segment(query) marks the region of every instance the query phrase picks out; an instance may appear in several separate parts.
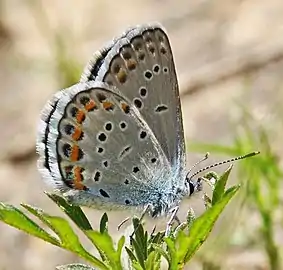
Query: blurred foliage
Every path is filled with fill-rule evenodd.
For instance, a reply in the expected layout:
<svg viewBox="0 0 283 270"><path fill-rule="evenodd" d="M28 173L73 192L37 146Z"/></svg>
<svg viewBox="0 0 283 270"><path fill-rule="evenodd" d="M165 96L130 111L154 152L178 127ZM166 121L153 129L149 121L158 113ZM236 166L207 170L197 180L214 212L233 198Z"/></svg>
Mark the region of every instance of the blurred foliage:
<svg viewBox="0 0 283 270"><path fill-rule="evenodd" d="M68 50L73 49L72 45L75 44L74 39L70 31L69 31L62 26L55 29L51 26L50 20L42 2L34 0L25 0L29 9L31 13L35 19L36 25L39 31L45 39L50 48L53 58L50 62L52 62L54 72L56 77L59 84L60 89L68 87L78 82L80 78L81 74L82 66L81 62Z"/></svg>
<svg viewBox="0 0 283 270"><path fill-rule="evenodd" d="M197 251L206 240L220 215L240 188L239 184L226 189L225 188L232 166L221 177L217 177L213 192L211 199L206 196L206 211L200 216L196 218L191 209L188 213L186 221L177 226L168 226L166 232L162 231L148 233L144 228L140 220L134 217L132 221L133 225L133 234L130 236L124 235L115 243L108 230L108 218L106 214L102 216L99 230L94 230L80 207L70 204L63 198L55 194L46 193L52 201L57 204L60 208L75 224L86 236L98 251L100 257L96 257L90 253L84 248L79 239L67 220L61 217L51 215L46 213L42 210L25 204L21 205L31 214L37 218L53 232L52 235L30 218L22 211L14 206L2 203L0 205L0 220L3 222L52 244L72 252L84 259L92 265L101 269L125 269L125 267L132 269L161 269L162 257L166 262L170 270L181 269L192 259ZM56 269L93 269L92 267L80 264L72 264L70 265L60 266Z"/></svg>
<svg viewBox="0 0 283 270"><path fill-rule="evenodd" d="M254 234L253 241L257 240L257 245L264 248L269 264L271 270L277 270L282 269L282 255L280 255L282 251L277 244L274 231L278 214L281 213L281 221L283 217L281 209L280 213L280 205L282 205L282 195L280 199L280 193L282 182L283 171L280 167L278 157L272 148L269 139L268 133L262 126L255 124L257 123L248 110L242 109L242 116L238 123L234 123L235 130L234 133L234 143L229 146L201 143L192 143L189 150L200 152L208 151L214 154L223 154L229 156L236 156L241 155L250 151L256 149L261 151L261 155L254 159L249 159L239 164L237 178L245 180L244 189L245 194L243 203L249 207L249 212L256 212L260 217L261 221L258 230L253 230ZM249 222L247 217L246 222Z"/></svg>

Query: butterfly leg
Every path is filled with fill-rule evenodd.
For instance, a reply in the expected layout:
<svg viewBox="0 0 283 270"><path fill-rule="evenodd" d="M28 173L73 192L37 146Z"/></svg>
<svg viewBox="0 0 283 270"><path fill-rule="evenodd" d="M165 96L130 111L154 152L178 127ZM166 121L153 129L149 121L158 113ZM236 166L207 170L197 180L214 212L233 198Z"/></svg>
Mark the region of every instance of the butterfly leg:
<svg viewBox="0 0 283 270"><path fill-rule="evenodd" d="M172 226L175 220L176 221L180 224L181 224L181 223L178 217L177 218L177 213L179 209L179 206L176 206L176 207L172 209L172 213L170 218L167 223L165 234L165 236L169 236L172 228Z"/></svg>
<svg viewBox="0 0 283 270"><path fill-rule="evenodd" d="M150 207L150 204L148 204L144 209L139 219L137 227L136 227L130 237L132 238L136 232L140 225L144 217L148 211Z"/></svg>
<svg viewBox="0 0 283 270"><path fill-rule="evenodd" d="M125 218L122 222L121 221L117 227L118 232L124 224L130 220L130 217Z"/></svg>
<svg viewBox="0 0 283 270"><path fill-rule="evenodd" d="M142 220L147 212L150 206L151 205L147 205L144 209L139 219L139 223L138 224L141 224ZM118 224L117 228L118 232L124 224L130 220L130 217L127 217ZM135 234L136 231L139 226L139 225L137 227L132 234L131 237Z"/></svg>

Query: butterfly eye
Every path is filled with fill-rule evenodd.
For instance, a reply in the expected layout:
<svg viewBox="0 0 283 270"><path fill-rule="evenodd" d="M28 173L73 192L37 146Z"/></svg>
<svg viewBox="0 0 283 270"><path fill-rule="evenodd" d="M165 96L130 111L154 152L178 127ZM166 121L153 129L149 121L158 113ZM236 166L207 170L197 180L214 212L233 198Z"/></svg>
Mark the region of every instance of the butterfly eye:
<svg viewBox="0 0 283 270"><path fill-rule="evenodd" d="M195 185L190 179L189 181L189 191L190 191L189 195L192 195L195 191Z"/></svg>

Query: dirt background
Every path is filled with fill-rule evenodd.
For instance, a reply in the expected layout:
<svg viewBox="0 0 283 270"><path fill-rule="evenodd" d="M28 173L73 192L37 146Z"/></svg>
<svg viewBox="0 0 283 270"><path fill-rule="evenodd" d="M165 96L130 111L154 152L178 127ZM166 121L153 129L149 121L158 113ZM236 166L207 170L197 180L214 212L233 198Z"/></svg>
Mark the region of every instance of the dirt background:
<svg viewBox="0 0 283 270"><path fill-rule="evenodd" d="M153 21L159 21L165 26L169 34L175 58L180 85L185 129L187 139L226 144L231 143L233 128L231 119L237 119L239 112L235 103L239 103L248 107L255 118L272 131L273 147L279 153L283 153L283 145L278 135L282 132L283 64L283 0L228 0L176 1L162 0L112 1L108 0L100 1L51 0L47 1L0 0L0 80L1 86L0 111L0 201L16 204L23 202L38 206L50 212L59 214L58 210L43 193L46 188L36 169L35 139L37 122L40 110L51 95L63 85L59 78L52 40L56 32L64 36L63 52L82 68L93 52L113 37L120 34L127 26ZM54 269L56 265L80 261L77 257L0 223L0 269ZM225 249L216 249L223 269L268 269L267 261L261 245L249 248ZM256 230L258 219L249 212L248 230ZM115 213L110 215L113 229L126 214ZM102 213L87 210L94 224L98 221ZM195 161L199 155L189 154L189 162ZM198 264L194 263L191 269L198 269ZM282 234L278 233L278 240L282 239ZM196 205L202 204L201 200L197 200Z"/></svg>

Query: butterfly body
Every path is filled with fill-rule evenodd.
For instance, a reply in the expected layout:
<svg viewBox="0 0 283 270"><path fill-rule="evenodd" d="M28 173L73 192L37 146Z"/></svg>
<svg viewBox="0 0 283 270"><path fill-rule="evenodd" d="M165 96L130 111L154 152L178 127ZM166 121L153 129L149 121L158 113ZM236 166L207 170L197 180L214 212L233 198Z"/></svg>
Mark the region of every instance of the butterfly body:
<svg viewBox="0 0 283 270"><path fill-rule="evenodd" d="M101 209L143 209L148 206L150 216L154 217L168 214L170 210L179 204L183 198L191 195L196 187L186 177L185 146L177 78L170 44L164 29L158 23L131 28L96 53L85 69L80 82L55 94L43 109L38 130L37 149L40 156L38 166L45 180L53 185L67 198L74 203Z"/></svg>

